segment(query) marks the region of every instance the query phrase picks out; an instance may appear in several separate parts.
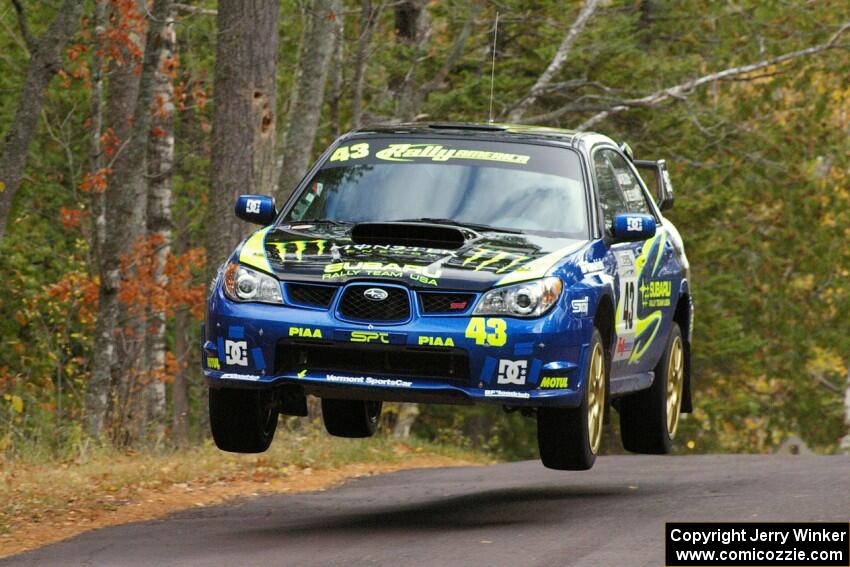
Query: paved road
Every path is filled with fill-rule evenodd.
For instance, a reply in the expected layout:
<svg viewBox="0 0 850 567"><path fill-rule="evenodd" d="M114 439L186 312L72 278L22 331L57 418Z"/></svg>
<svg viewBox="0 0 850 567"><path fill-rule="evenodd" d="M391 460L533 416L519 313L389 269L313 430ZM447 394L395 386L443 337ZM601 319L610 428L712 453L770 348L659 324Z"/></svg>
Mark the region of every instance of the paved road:
<svg viewBox="0 0 850 567"><path fill-rule="evenodd" d="M803 520L850 521L850 457L754 456L725 455L684 457L616 456L601 458L591 472L563 473L546 470L535 461L484 467L409 471L355 480L337 489L324 492L258 498L231 505L181 512L163 520L104 529L2 561L0 565L184 565L188 566L243 565L392 565L581 566L663 565L663 522L675 520Z"/></svg>

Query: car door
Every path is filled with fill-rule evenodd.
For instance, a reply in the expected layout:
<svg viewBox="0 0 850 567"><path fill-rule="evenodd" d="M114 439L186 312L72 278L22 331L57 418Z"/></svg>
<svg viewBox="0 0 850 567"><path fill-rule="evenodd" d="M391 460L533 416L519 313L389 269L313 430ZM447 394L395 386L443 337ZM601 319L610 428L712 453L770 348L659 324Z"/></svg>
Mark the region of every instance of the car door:
<svg viewBox="0 0 850 567"><path fill-rule="evenodd" d="M663 349L663 339L669 331L668 321L672 316L672 280L665 278L671 250L664 228L659 222L656 236L646 241L614 243L607 252L614 257L616 268L614 276L617 299L615 326L617 338L612 355L612 376L617 377L651 371ZM634 171L618 151L609 147L600 147L593 152L593 161L599 199L605 229L609 230L616 215L624 213L638 213L656 215L648 200L648 196Z"/></svg>

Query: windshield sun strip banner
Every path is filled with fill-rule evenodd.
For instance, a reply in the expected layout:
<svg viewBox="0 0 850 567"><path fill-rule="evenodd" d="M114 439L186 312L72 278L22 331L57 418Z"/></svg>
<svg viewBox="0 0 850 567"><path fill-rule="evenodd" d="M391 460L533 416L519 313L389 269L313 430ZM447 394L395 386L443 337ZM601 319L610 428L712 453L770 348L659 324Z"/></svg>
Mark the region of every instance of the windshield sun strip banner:
<svg viewBox="0 0 850 567"><path fill-rule="evenodd" d="M378 159L399 162L409 162L416 158L424 159L437 162L443 162L455 159L501 162L524 165L528 163L531 157L527 155L471 149L463 149L447 148L441 144L421 144L399 143L389 145L375 154Z"/></svg>
<svg viewBox="0 0 850 567"><path fill-rule="evenodd" d="M489 167L516 169L565 177L583 182L579 173L579 158L575 150L561 146L503 141L444 138L443 137L410 139L368 137L353 139L336 147L319 169L324 169L355 166L435 164Z"/></svg>

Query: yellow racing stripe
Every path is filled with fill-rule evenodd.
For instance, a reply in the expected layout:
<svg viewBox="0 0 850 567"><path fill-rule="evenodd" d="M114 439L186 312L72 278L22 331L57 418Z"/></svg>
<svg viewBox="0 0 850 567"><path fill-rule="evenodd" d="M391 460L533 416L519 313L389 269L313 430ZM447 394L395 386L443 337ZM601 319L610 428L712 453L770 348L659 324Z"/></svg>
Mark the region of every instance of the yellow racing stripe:
<svg viewBox="0 0 850 567"><path fill-rule="evenodd" d="M267 233L272 227L266 227L254 233L246 240L241 249L239 257L239 263L259 269L269 273L273 273L265 252L264 242Z"/></svg>
<svg viewBox="0 0 850 567"><path fill-rule="evenodd" d="M496 286L506 285L545 277L552 268L563 258L581 248L585 244L582 242L576 242L523 265L512 272L507 274L497 282Z"/></svg>

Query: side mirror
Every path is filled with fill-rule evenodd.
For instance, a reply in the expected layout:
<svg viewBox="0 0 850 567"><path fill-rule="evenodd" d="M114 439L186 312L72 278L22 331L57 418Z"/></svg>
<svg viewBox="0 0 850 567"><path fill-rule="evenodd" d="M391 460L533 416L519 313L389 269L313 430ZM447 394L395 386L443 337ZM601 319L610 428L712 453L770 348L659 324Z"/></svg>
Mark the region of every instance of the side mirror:
<svg viewBox="0 0 850 567"><path fill-rule="evenodd" d="M663 211L667 210L673 207L674 201L674 194L669 172L667 168L665 160L659 160L658 165L660 172L659 192L661 196L658 205L660 210Z"/></svg>
<svg viewBox="0 0 850 567"><path fill-rule="evenodd" d="M238 218L256 224L264 226L271 224L275 219L277 215L274 198L268 196L247 194L249 195L240 195L237 199L235 207L235 213Z"/></svg>
<svg viewBox="0 0 850 567"><path fill-rule="evenodd" d="M674 199L673 187L665 160L657 160L653 161L647 160L635 160L634 164L642 172L648 172L652 178L654 178L656 187L654 196L657 204L660 210L664 211L673 207Z"/></svg>
<svg viewBox="0 0 850 567"><path fill-rule="evenodd" d="M647 214L627 213L618 215L614 219L613 226L611 231L613 237L616 242L626 242L647 240L655 235L657 226L654 218Z"/></svg>

